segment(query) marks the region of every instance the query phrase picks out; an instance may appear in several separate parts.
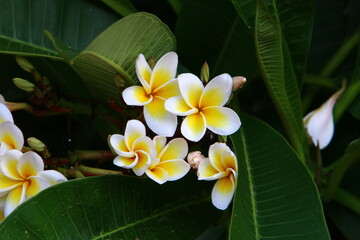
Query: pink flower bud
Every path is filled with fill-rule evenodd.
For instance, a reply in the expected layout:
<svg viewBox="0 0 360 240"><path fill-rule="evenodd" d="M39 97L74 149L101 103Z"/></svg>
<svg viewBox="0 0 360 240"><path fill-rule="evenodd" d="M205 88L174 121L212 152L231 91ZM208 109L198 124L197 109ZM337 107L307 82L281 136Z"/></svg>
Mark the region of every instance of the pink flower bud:
<svg viewBox="0 0 360 240"><path fill-rule="evenodd" d="M232 90L235 91L240 88L245 84L246 80L246 78L242 76L237 76L232 78L233 82L233 86Z"/></svg>
<svg viewBox="0 0 360 240"><path fill-rule="evenodd" d="M193 169L197 169L199 164L200 164L201 161L205 158L201 153L200 151L192 151L194 152L190 152L187 157L187 160L189 164Z"/></svg>

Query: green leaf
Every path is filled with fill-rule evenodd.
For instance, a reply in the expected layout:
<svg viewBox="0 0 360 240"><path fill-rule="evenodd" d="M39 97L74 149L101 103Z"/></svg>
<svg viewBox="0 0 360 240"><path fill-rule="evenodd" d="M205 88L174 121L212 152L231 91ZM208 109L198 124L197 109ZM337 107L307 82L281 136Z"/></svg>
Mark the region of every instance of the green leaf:
<svg viewBox="0 0 360 240"><path fill-rule="evenodd" d="M238 180L236 194L234 199L232 220L230 228L230 239L243 239L247 240L256 239L330 239L326 225L319 195L313 180L306 168L284 138L264 123L252 117L241 115L242 125L239 131L234 134L231 138L239 164Z"/></svg>
<svg viewBox="0 0 360 240"><path fill-rule="evenodd" d="M280 27L273 18L265 5L259 0L257 6L255 29L255 37L258 60L265 83L282 120L291 142L303 161L306 159L308 150L305 131L302 119L303 117L301 106L300 95L294 71L292 66L291 59L286 43L282 35Z"/></svg>
<svg viewBox="0 0 360 240"><path fill-rule="evenodd" d="M116 12L122 16L126 16L133 13L137 12L137 10L136 8L130 0L102 0L102 2L109 6L111 8Z"/></svg>
<svg viewBox="0 0 360 240"><path fill-rule="evenodd" d="M74 68L82 77L95 98L105 101L119 98L119 90L115 85L115 74L119 74L124 81L125 86L134 85L137 81L135 66L135 62L139 54L143 53L146 58L154 57L157 60L166 53L175 49L175 39L168 27L155 16L147 13L135 13L120 20L112 25L91 42L91 44L74 59L72 64Z"/></svg>
<svg viewBox="0 0 360 240"><path fill-rule="evenodd" d="M305 69L307 57L310 45L312 30L314 15L314 0L307 0L295 2L291 0L275 0L273 1L265 1L270 10L272 8L274 18L281 28L283 36L287 43L298 82L301 84ZM256 7L256 0L232 0L239 14L251 30L254 30Z"/></svg>
<svg viewBox="0 0 360 240"><path fill-rule="evenodd" d="M117 16L107 11L97 4L92 1L80 0L76 1L68 0L42 0L32 1L10 0L1 1L0 6L2 10L0 17L0 53L4 53L20 55L40 56L54 58L59 58L58 54L47 37L43 33L44 29L50 31L57 39L74 48L79 49L85 48L93 38L116 20Z"/></svg>
<svg viewBox="0 0 360 240"><path fill-rule="evenodd" d="M212 77L222 73L226 72L233 76L240 75L247 77L249 79L259 72L256 63L253 37L237 13L234 7L229 0L224 1L210 0L196 0L198 1L185 0L176 25L176 36L180 61L191 71L198 76L202 65L206 60L210 68L210 74Z"/></svg>
<svg viewBox="0 0 360 240"><path fill-rule="evenodd" d="M210 198L212 184L199 181L192 177L160 185L148 179L109 175L99 177L68 181L45 190L20 206L0 224L1 239L138 239L194 239L199 235L210 225L216 222L221 212L211 205Z"/></svg>

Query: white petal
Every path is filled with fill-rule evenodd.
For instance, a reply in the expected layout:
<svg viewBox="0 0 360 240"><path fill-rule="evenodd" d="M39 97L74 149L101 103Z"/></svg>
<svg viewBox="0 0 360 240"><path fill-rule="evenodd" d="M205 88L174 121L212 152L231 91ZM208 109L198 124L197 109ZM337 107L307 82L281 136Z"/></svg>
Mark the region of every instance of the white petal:
<svg viewBox="0 0 360 240"><path fill-rule="evenodd" d="M221 178L225 176L225 172L220 172L216 169L213 167L208 158L204 158L200 163L198 167L197 176L198 174L198 180L205 180L209 181L214 180Z"/></svg>
<svg viewBox="0 0 360 240"><path fill-rule="evenodd" d="M27 188L26 193L26 198L28 199L39 193L41 191L51 186L51 184L43 178L36 176L31 176L33 177L29 177L28 180L30 183Z"/></svg>
<svg viewBox="0 0 360 240"><path fill-rule="evenodd" d="M159 167L165 170L168 174L168 181L174 181L179 179L186 175L190 169L190 166L184 160L180 159L173 159L175 160L171 160L160 162L158 166Z"/></svg>
<svg viewBox="0 0 360 240"><path fill-rule="evenodd" d="M145 127L142 122L141 122L137 120L131 120L127 122L124 135L125 144L129 150L133 150L133 145L136 140L141 137L146 136L146 131Z"/></svg>
<svg viewBox="0 0 360 240"><path fill-rule="evenodd" d="M227 208L231 201L234 195L235 189L235 180L231 174L229 177L218 179L213 188L212 193L212 202L215 207L221 210L225 210Z"/></svg>
<svg viewBox="0 0 360 240"><path fill-rule="evenodd" d="M196 76L194 74L188 73L183 73L185 74L180 74L178 77L179 88L182 96L187 104L188 105L192 108L198 108L199 106L200 98L204 88L202 83L200 79Z"/></svg>
<svg viewBox="0 0 360 240"><path fill-rule="evenodd" d="M184 119L181 125L181 132L183 136L187 139L191 141L197 142L205 135L206 129L206 124L204 116L200 113L196 113L188 116Z"/></svg>
<svg viewBox="0 0 360 240"><path fill-rule="evenodd" d="M114 134L110 136L109 141L111 147L114 152L119 155L128 158L135 157L135 153L130 149L126 146L125 139L123 135L118 134Z"/></svg>
<svg viewBox="0 0 360 240"><path fill-rule="evenodd" d="M211 164L216 170L224 172L226 171L226 167L224 166L223 165L222 160L224 152L231 152L230 148L224 143L217 143L219 142L215 143L209 147L209 160Z"/></svg>
<svg viewBox="0 0 360 240"><path fill-rule="evenodd" d="M17 168L20 157L24 154L18 150L8 150L1 158L0 164L1 170L1 172L7 177L13 180L23 180L23 177L21 176L20 175Z"/></svg>
<svg viewBox="0 0 360 240"><path fill-rule="evenodd" d="M136 159L137 163L132 169L137 176L139 176L143 175L150 165L152 161L152 158L147 152L139 150L140 151L136 151Z"/></svg>
<svg viewBox="0 0 360 240"><path fill-rule="evenodd" d="M230 135L234 133L240 128L241 124L240 118L239 117L236 113L236 112L229 108L225 107L208 107L201 110L206 120L206 125L208 129L209 129L216 134L221 135Z"/></svg>
<svg viewBox="0 0 360 240"><path fill-rule="evenodd" d="M13 123L14 121L11 113L7 106L4 104L0 103L0 123L7 121L9 121Z"/></svg>
<svg viewBox="0 0 360 240"><path fill-rule="evenodd" d="M66 178L64 175L57 171L53 170L44 170L46 171L39 172L37 176L42 178L46 180L50 185L54 185L68 180Z"/></svg>
<svg viewBox="0 0 360 240"><path fill-rule="evenodd" d="M188 150L188 146L186 140L182 138L176 138L174 139L173 139L168 143L166 148L162 149L164 150L157 156L159 157L161 162L164 161L176 159L183 159L187 156Z"/></svg>
<svg viewBox="0 0 360 240"><path fill-rule="evenodd" d="M7 196L5 205L4 210L4 216L6 217L19 205L23 202L25 201L25 196L27 185L27 183L26 183L12 190Z"/></svg>
<svg viewBox="0 0 360 240"><path fill-rule="evenodd" d="M135 64L137 76L140 82L144 88L147 94L148 92L148 95L151 91L150 86L150 80L152 72L152 71L143 54L140 54L137 59Z"/></svg>
<svg viewBox="0 0 360 240"><path fill-rule="evenodd" d="M153 139L154 144L156 149L157 155L162 151L166 144L166 142L167 138L163 136L155 136Z"/></svg>
<svg viewBox="0 0 360 240"><path fill-rule="evenodd" d="M153 180L159 184L161 184L165 183L168 179L168 173L163 169L159 167L157 167L151 170L149 169L147 169L146 172L145 172L148 177Z"/></svg>
<svg viewBox="0 0 360 240"><path fill-rule="evenodd" d="M130 158L128 157L118 156L113 160L113 164L120 167L127 169L130 169L134 167L137 163L137 158L136 160L135 156Z"/></svg>
<svg viewBox="0 0 360 240"><path fill-rule="evenodd" d="M176 53L174 52L170 52L161 57L154 67L151 77L150 84L152 90L155 91L163 85L171 80L175 78L177 67L178 61L178 57Z"/></svg>
<svg viewBox="0 0 360 240"><path fill-rule="evenodd" d="M176 130L177 124L177 116L167 111L166 110L164 106L164 99L158 98L159 97L154 97L152 102L144 106L144 117L147 124L150 129L156 134L168 137L172 137L174 134Z"/></svg>
<svg viewBox="0 0 360 240"><path fill-rule="evenodd" d="M19 162L17 168L20 175L24 178L30 177L31 176L35 176L40 172L44 170L44 164L42 159L37 153L33 152L26 152L20 157Z"/></svg>
<svg viewBox="0 0 360 240"><path fill-rule="evenodd" d="M24 142L24 138L22 132L14 123L7 121L0 124L0 142L5 142L10 148L11 149L16 149L21 150L23 146Z"/></svg>
<svg viewBox="0 0 360 240"><path fill-rule="evenodd" d="M185 116L197 113L199 109L195 108L191 108L185 101L182 96L175 96L177 97L172 97L166 100L165 103L165 109L170 112L178 116Z"/></svg>
<svg viewBox="0 0 360 240"><path fill-rule="evenodd" d="M143 106L147 104L151 101L153 97L150 95L149 95L146 93L144 88L140 86L132 86L127 88L122 92L122 96L124 100L127 105L136 106Z"/></svg>
<svg viewBox="0 0 360 240"><path fill-rule="evenodd" d="M201 96L200 103L201 108L213 106L224 106L227 102L232 92L232 79L230 75L228 74L221 74L213 79L206 85Z"/></svg>
<svg viewBox="0 0 360 240"><path fill-rule="evenodd" d="M332 138L334 132L334 128L333 117L332 112L335 101L330 98L327 102L318 109L308 114L304 119L306 124L306 128L308 133L312 139L314 145L319 147L321 149L325 148L330 142Z"/></svg>

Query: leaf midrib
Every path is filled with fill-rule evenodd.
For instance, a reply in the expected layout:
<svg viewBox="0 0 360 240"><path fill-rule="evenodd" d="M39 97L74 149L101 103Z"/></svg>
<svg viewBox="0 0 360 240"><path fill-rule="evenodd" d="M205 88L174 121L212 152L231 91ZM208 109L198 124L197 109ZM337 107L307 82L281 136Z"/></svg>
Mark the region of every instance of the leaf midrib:
<svg viewBox="0 0 360 240"><path fill-rule="evenodd" d="M38 46L38 45L31 44L27 42L21 41L18 39L12 38L2 35L0 35L0 39L3 39L7 41L13 42L24 45L31 47L35 49L36 49L47 52L51 54L53 54L56 56L49 56L51 57L55 57L55 59L58 55L58 53L57 52L47 48L43 47L43 48ZM37 54L40 55L42 54Z"/></svg>
<svg viewBox="0 0 360 240"><path fill-rule="evenodd" d="M257 212L255 197L254 187L253 180L251 176L251 170L248 152L247 150L247 146L245 137L245 133L242 131L240 135L241 135L241 139L243 144L244 154L245 158L244 158L247 168L246 166L246 170L248 174L249 187L251 203L252 207L252 213L254 224L255 239L260 239L260 235L257 227L255 226L258 226L257 216L256 212Z"/></svg>
<svg viewBox="0 0 360 240"><path fill-rule="evenodd" d="M168 214L169 213L175 211L179 209L183 209L185 207L190 206L194 204L210 200L211 197L205 197L203 198L188 202L185 204L179 205L175 205L175 207L173 207L164 211L154 214L149 217L134 222L118 228L114 230L94 237L93 240L100 239L126 229L143 223L157 218Z"/></svg>

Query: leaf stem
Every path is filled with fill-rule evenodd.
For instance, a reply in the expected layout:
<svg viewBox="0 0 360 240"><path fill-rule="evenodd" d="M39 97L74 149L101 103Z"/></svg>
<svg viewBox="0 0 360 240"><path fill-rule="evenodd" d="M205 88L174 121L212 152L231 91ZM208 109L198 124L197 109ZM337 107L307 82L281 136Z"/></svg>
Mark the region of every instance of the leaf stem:
<svg viewBox="0 0 360 240"><path fill-rule="evenodd" d="M324 171L330 172L327 185L323 192L322 197L323 195L323 201L326 202L330 201L335 196L344 175L351 165L355 163L356 161L360 160L360 151L356 151L354 155L354 153L348 154L346 154L329 167Z"/></svg>
<svg viewBox="0 0 360 240"><path fill-rule="evenodd" d="M76 170L80 171L84 176L92 176L109 175L123 175L123 173L119 171L116 171L104 169L90 167L79 164L80 165L76 166Z"/></svg>
<svg viewBox="0 0 360 240"><path fill-rule="evenodd" d="M360 215L360 199L355 196L347 191L343 190L344 189L339 188L334 196L334 200L338 202L347 207L355 212Z"/></svg>

